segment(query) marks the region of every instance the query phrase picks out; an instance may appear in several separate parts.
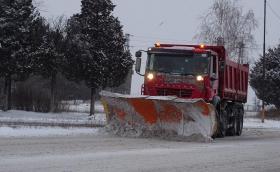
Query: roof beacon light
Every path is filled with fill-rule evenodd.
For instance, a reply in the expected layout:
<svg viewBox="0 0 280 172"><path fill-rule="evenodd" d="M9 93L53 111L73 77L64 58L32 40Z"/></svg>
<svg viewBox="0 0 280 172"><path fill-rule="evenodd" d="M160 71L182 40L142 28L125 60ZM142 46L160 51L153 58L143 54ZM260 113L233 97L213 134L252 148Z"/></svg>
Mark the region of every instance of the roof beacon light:
<svg viewBox="0 0 280 172"><path fill-rule="evenodd" d="M202 43L200 46L201 49L204 49L205 47L204 43L203 45Z"/></svg>
<svg viewBox="0 0 280 172"><path fill-rule="evenodd" d="M156 43L155 46L156 47L160 47L162 45L160 43Z"/></svg>

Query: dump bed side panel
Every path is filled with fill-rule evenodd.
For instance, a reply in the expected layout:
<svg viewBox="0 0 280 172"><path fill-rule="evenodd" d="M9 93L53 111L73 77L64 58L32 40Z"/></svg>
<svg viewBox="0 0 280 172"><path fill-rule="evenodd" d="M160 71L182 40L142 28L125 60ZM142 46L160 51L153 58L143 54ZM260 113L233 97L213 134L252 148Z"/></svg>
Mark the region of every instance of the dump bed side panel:
<svg viewBox="0 0 280 172"><path fill-rule="evenodd" d="M225 99L245 103L247 102L248 86L248 85L249 65L245 64L239 64L230 60L225 60L225 67L223 72L222 81L223 79L222 88L222 98Z"/></svg>

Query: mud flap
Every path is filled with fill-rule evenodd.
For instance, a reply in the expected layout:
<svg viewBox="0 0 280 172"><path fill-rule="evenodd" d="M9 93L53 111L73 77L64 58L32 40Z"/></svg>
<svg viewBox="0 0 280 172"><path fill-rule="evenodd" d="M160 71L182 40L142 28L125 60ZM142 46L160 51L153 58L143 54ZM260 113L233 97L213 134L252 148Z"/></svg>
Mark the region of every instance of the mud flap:
<svg viewBox="0 0 280 172"><path fill-rule="evenodd" d="M153 137L155 136L171 138L180 138L201 137L205 139L211 139L211 136L216 132L217 126L215 111L214 107L210 104L208 104L202 99L193 99L191 100L183 99L171 96L133 96L117 94L104 91L100 94L107 118L107 127L113 132L118 135L125 136L148 137Z"/></svg>

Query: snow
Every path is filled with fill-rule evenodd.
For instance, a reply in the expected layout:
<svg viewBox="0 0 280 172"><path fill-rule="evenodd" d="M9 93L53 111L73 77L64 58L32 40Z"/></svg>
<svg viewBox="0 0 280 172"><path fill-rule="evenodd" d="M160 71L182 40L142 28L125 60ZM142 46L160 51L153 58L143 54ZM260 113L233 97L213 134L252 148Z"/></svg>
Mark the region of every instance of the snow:
<svg viewBox="0 0 280 172"><path fill-rule="evenodd" d="M250 117L254 118L255 116L256 118L259 112L251 112L247 111L249 112L245 112L245 118Z"/></svg>
<svg viewBox="0 0 280 172"><path fill-rule="evenodd" d="M60 136L64 136L83 135L85 134L90 135L96 135L99 133L99 129L97 128L70 128L50 127L21 127L17 128L5 127L0 127L0 137L33 137Z"/></svg>
<svg viewBox="0 0 280 172"><path fill-rule="evenodd" d="M0 137L38 137L55 136L68 135L92 134L94 135L98 133L98 128L84 128L82 127L88 124L106 125L106 117L102 104L99 102L96 103L96 113L94 118L89 118L88 113L84 113L89 111L89 103L81 101L74 102L64 102L70 105L70 112L56 113L47 113L29 112L23 111L13 110L6 112L0 111ZM280 129L280 121L272 120L265 120L265 123L261 123L260 119L256 117L256 112L246 112L244 122L244 128L251 129L257 129L255 128L264 129ZM40 124L45 124L44 127L31 127L28 125L33 123ZM71 128L53 127L45 127L48 126L65 126L62 124L67 124ZM7 123L14 124L21 127L14 128L8 127ZM78 128L73 128L76 124L80 124ZM27 124L26 127L20 126L23 124Z"/></svg>
<svg viewBox="0 0 280 172"><path fill-rule="evenodd" d="M90 111L90 102L78 101L66 101L62 103L66 105L64 106L68 106L69 111L76 112L80 112L89 113ZM104 110L103 106L100 101L97 101L95 104L95 111L98 112L103 112Z"/></svg>
<svg viewBox="0 0 280 172"><path fill-rule="evenodd" d="M142 171L163 172L171 172L186 171L199 172L210 171L223 172L227 171L234 172L248 171L261 172L265 171L274 172L279 172L280 152L278 151L280 142L280 132L260 129L247 129L241 137L228 137L216 139L213 143L208 144L202 143L168 141L160 139L145 139L123 138L99 135L94 136L82 135L54 137L42 137L0 138L1 153L0 160L0 171L19 171L23 172L38 171L42 172L55 171L74 171L85 172L89 171L106 172L138 172Z"/></svg>
<svg viewBox="0 0 280 172"><path fill-rule="evenodd" d="M262 124L261 119L255 118L245 118L244 121L244 128L255 128L272 129L280 129L280 121L272 120L265 120L265 123L263 123Z"/></svg>
<svg viewBox="0 0 280 172"><path fill-rule="evenodd" d="M96 135L100 129L97 128L86 128L81 126L86 126L105 125L105 115L103 112L103 107L100 102L96 103L96 112L93 118L89 117L89 113L85 113L89 108L89 104L80 102L66 102L70 104L70 110L75 112L49 113L29 112L25 111L13 110L6 112L0 111L0 137L37 137L60 136L80 135L87 134ZM30 127L31 124L47 126L49 127ZM50 126L65 126L66 123L68 127L69 126L74 126L69 128L55 127ZM12 124L19 127L8 127L7 124ZM72 128L78 124L81 127L77 128Z"/></svg>
<svg viewBox="0 0 280 172"><path fill-rule="evenodd" d="M30 112L14 110L10 110L12 111L4 112L0 111L0 124L2 123L9 122L13 122L18 123L18 122L39 123L61 124L67 123L68 124L97 124L104 125L105 123L105 117L104 113L97 113L95 114L95 118L91 119L89 118L88 113L71 112L55 113L46 113Z"/></svg>
<svg viewBox="0 0 280 172"><path fill-rule="evenodd" d="M194 99L188 100L190 99L179 98L175 96L154 96L138 95L127 95L115 93L110 92L106 91L102 91L101 93L100 91L100 95L104 97L119 98L125 98L129 99L134 98L141 98L151 100L162 100L166 101L170 100L178 102L185 102L192 103L196 102L200 100L203 100L201 99Z"/></svg>
<svg viewBox="0 0 280 172"><path fill-rule="evenodd" d="M103 129L97 128L75 128L47 127L15 127L17 128L8 127L2 126L4 127L0 127L0 137L8 138L9 137L40 137L61 136L67 136L84 135L88 135L95 136L99 134L104 134ZM265 123L261 123L261 120L256 118L245 118L244 121L244 128L247 129L252 129L256 128L261 129L280 129L280 121L270 120L265 120ZM28 116L28 114L34 114L26 111L25 116ZM14 113L10 113L14 115L16 114Z"/></svg>
<svg viewBox="0 0 280 172"><path fill-rule="evenodd" d="M111 92L107 91L104 91L104 90L100 92L99 95L105 97L103 96L108 97L114 97L129 98L147 98L150 96L142 95L128 95L116 93Z"/></svg>

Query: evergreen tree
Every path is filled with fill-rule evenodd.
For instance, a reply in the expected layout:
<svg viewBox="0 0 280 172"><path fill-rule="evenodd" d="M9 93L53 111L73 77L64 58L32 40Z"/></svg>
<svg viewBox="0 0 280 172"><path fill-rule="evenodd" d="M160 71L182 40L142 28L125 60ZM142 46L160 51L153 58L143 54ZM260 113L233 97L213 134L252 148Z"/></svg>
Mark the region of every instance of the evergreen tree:
<svg viewBox="0 0 280 172"><path fill-rule="evenodd" d="M5 1L1 0L0 3L0 42L3 50L5 50L5 55L0 57L0 76L5 78L6 101L5 105L4 110L7 110L11 108L11 85L12 79L25 79L32 70L32 51L33 49L32 44L34 45L32 42L34 34L33 29L34 24L36 25L35 21L38 20L39 15L32 4L32 0L9 0Z"/></svg>
<svg viewBox="0 0 280 172"><path fill-rule="evenodd" d="M275 105L277 109L280 109L280 44L275 48L270 48L267 53L266 51L265 64L265 80L263 77L263 68L264 58L262 57L256 62L254 67L252 68L250 78L251 76L250 83L251 85L255 91L258 98L265 101L267 104L271 104Z"/></svg>
<svg viewBox="0 0 280 172"><path fill-rule="evenodd" d="M46 78L50 78L51 96L50 110L53 112L55 110L56 100L56 77L59 72L61 72L61 66L63 62L65 49L65 44L64 31L65 27L64 23L64 19L63 17L59 17L58 19L53 21L53 26L48 25L50 24L45 24L45 33L43 37L43 41L39 48L36 52L36 57L34 61L34 73L42 76Z"/></svg>
<svg viewBox="0 0 280 172"><path fill-rule="evenodd" d="M79 22L79 16L80 15L76 14L69 19L66 28L66 34L67 32L66 41L66 48L65 57L63 68L63 74L70 80L78 82L84 80L84 74L86 70L87 57L90 56L90 44L83 39L84 36L81 31L81 26Z"/></svg>
<svg viewBox="0 0 280 172"><path fill-rule="evenodd" d="M73 26L69 29L68 36L73 38L71 46L75 47L71 51L79 52L79 55L69 56L67 54L67 60L69 64L74 64L77 68L71 72L75 72L71 76L76 76L80 80L84 80L89 88L91 88L91 106L90 115L94 115L94 103L96 91L107 86L117 86L122 83L133 63L130 52L125 50L124 46L125 40L119 20L112 15L114 8L114 6L110 0L82 0L82 5L81 14L74 15L69 22L69 26ZM74 31L75 35L71 35Z"/></svg>

